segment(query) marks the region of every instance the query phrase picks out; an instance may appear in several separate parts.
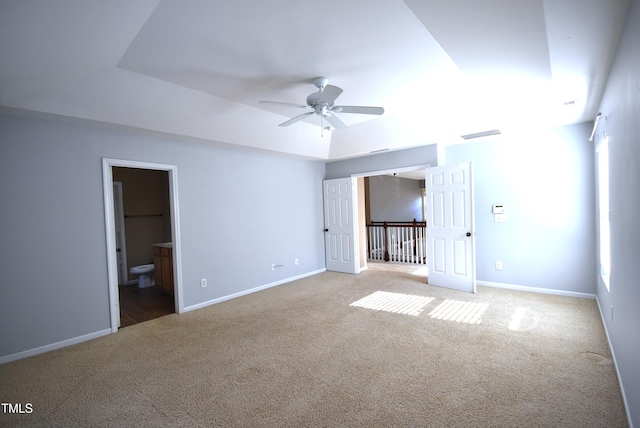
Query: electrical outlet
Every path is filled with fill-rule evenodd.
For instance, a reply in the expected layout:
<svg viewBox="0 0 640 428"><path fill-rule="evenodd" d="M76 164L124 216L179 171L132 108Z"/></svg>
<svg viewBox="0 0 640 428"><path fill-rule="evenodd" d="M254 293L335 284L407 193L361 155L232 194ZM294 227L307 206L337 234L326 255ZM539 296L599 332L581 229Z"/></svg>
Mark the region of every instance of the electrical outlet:
<svg viewBox="0 0 640 428"><path fill-rule="evenodd" d="M299 260L300 259L296 258L294 260L294 265L298 266L297 265L299 264Z"/></svg>
<svg viewBox="0 0 640 428"><path fill-rule="evenodd" d="M610 314L611 320L613 323L613 305L610 305Z"/></svg>
<svg viewBox="0 0 640 428"><path fill-rule="evenodd" d="M271 270L274 271L275 271L276 265L275 264L271 264Z"/></svg>
<svg viewBox="0 0 640 428"><path fill-rule="evenodd" d="M495 269L498 270L502 270L503 268L503 263L500 261L496 261L495 265Z"/></svg>
<svg viewBox="0 0 640 428"><path fill-rule="evenodd" d="M206 288L207 286L207 280L206 278L202 278L200 281L201 288Z"/></svg>

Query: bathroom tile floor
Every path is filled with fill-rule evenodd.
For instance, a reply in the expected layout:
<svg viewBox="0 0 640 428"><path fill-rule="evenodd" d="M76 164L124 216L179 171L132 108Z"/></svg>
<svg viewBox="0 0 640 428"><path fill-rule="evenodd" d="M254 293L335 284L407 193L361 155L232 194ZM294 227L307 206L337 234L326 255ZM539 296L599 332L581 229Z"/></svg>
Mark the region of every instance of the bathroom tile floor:
<svg viewBox="0 0 640 428"><path fill-rule="evenodd" d="M121 328L125 327L164 316L175 312L175 307L173 297L159 288L155 286L140 289L135 285L119 285L120 305L120 318Z"/></svg>

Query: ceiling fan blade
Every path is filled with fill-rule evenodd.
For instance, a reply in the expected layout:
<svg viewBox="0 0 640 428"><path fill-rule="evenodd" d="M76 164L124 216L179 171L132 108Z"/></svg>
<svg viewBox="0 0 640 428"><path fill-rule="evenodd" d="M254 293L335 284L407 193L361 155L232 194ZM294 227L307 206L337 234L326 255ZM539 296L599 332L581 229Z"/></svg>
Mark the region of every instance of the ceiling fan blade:
<svg viewBox="0 0 640 428"><path fill-rule="evenodd" d="M307 105L303 105L291 103L284 102L270 101L259 101L259 103L264 104L271 104L282 105L300 108L310 109L311 107Z"/></svg>
<svg viewBox="0 0 640 428"><path fill-rule="evenodd" d="M318 99L318 103L326 103L332 105L337 97L344 91L340 88L332 85L327 85L321 93L320 97Z"/></svg>
<svg viewBox="0 0 640 428"><path fill-rule="evenodd" d="M291 119L280 124L279 126L283 127L288 126L299 121L303 119L307 116L311 115L315 113L314 111L310 111L297 116Z"/></svg>
<svg viewBox="0 0 640 428"><path fill-rule="evenodd" d="M328 115L324 116L329 123L336 129L346 129L347 125L343 122L336 116L333 114L326 114Z"/></svg>
<svg viewBox="0 0 640 428"><path fill-rule="evenodd" d="M384 112L384 108L380 107L358 106L333 106L330 110L342 113L356 113L361 114L382 115Z"/></svg>

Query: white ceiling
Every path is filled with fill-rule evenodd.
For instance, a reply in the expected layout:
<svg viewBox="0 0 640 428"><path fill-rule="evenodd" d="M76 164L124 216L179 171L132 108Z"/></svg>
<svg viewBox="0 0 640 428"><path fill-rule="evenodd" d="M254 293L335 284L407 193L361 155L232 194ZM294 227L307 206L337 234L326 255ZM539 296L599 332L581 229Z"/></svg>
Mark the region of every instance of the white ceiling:
<svg viewBox="0 0 640 428"><path fill-rule="evenodd" d="M593 120L604 88L629 0L377 0L373 3L354 0L270 0L217 0L56 0L0 0L0 106L93 120L322 160L347 158L382 149L396 149L440 142L455 143L460 135L499 128L504 132L522 126L555 126ZM289 107L259 104L260 99L304 104L306 97L317 89L311 83L315 76L328 76L329 83L345 89L335 104L384 106L384 116L340 114L349 129L322 132L318 115L288 127L276 125L304 111Z"/></svg>

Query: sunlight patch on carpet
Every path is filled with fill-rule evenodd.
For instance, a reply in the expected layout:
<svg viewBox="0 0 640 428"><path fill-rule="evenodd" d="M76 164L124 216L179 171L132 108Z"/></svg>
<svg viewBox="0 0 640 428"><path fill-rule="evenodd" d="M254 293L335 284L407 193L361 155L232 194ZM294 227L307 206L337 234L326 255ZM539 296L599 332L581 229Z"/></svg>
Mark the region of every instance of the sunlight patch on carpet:
<svg viewBox="0 0 640 428"><path fill-rule="evenodd" d="M429 276L428 275L428 267L424 267L416 269L411 272L411 275L425 277Z"/></svg>
<svg viewBox="0 0 640 428"><path fill-rule="evenodd" d="M526 312L526 308L525 308L520 307L515 310L512 320L511 324L509 325L509 329L512 330L519 330L521 324L523 319Z"/></svg>
<svg viewBox="0 0 640 428"><path fill-rule="evenodd" d="M539 322L539 318L538 314L526 308L522 307L518 307L514 312L511 323L508 328L511 330L518 331L531 330L535 328Z"/></svg>
<svg viewBox="0 0 640 428"><path fill-rule="evenodd" d="M390 312L416 316L420 314L425 306L435 299L432 297L380 291L377 291L372 294L357 301L350 304L352 306L375 310L385 311Z"/></svg>
<svg viewBox="0 0 640 428"><path fill-rule="evenodd" d="M446 299L428 314L432 318L471 324L478 324L482 321L480 319L488 307L488 304L484 303L476 303Z"/></svg>

